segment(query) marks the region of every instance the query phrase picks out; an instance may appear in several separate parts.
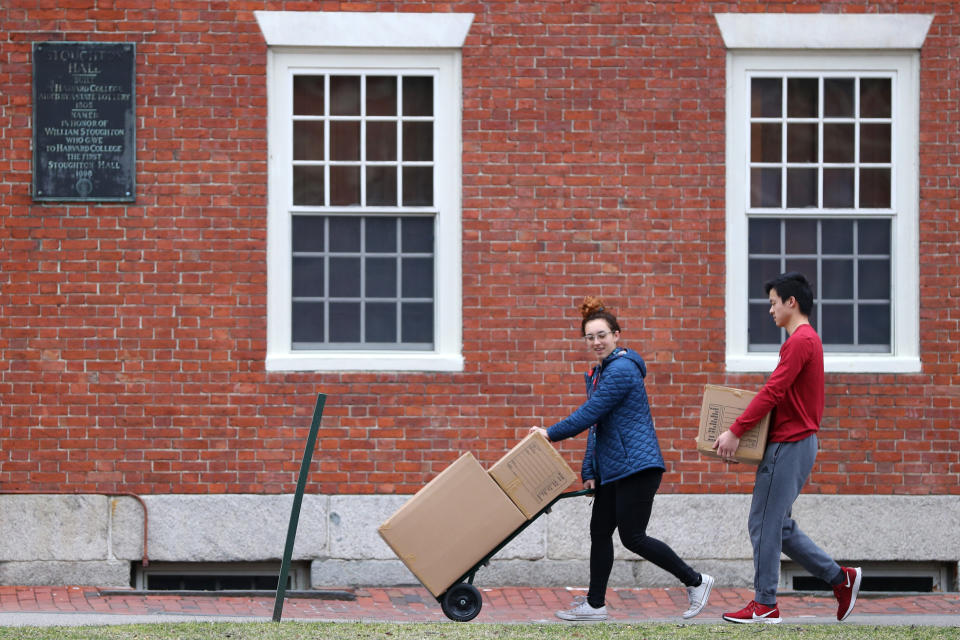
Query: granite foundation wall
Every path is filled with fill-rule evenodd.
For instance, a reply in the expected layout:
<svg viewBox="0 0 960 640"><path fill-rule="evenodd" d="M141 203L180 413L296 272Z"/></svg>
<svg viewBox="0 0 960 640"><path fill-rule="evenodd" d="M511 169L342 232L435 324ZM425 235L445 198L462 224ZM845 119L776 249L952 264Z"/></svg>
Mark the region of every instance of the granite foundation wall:
<svg viewBox="0 0 960 640"><path fill-rule="evenodd" d="M148 562L234 563L276 561L279 572L293 496L223 495L143 495L148 517L139 501L129 496L0 494L0 584L131 586L131 569L143 560L146 522ZM960 502L949 496L804 496L795 505L794 518L814 540L841 562L941 562L955 568L960 556ZM416 579L381 540L376 528L409 498L405 496L362 495L304 496L293 558L310 564L310 581L313 588L415 584ZM715 575L723 586L749 586L752 582L752 558L746 523L749 495L659 495L647 533L668 542L693 568ZM590 498L580 497L558 501L550 514L543 515L476 574L477 585L584 586L588 572ZM625 550L618 541L610 587L677 586L675 578Z"/></svg>

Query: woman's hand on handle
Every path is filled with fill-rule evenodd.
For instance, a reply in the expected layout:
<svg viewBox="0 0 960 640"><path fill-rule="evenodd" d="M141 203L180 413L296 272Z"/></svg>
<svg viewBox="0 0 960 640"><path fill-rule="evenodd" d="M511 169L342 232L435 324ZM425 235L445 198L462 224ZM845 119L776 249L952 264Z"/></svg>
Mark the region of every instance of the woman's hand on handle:
<svg viewBox="0 0 960 640"><path fill-rule="evenodd" d="M550 442L550 439L545 428L534 426L529 427L529 433L539 433Z"/></svg>

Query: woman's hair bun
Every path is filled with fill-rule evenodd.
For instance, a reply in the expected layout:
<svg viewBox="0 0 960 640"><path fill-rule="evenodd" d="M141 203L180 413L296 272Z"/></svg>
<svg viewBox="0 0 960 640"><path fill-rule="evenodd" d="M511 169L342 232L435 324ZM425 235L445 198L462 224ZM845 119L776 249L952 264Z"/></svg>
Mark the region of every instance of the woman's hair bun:
<svg viewBox="0 0 960 640"><path fill-rule="evenodd" d="M599 298L591 296L586 296L580 305L579 309L583 318L586 318L594 314L604 311L605 307L603 300Z"/></svg>

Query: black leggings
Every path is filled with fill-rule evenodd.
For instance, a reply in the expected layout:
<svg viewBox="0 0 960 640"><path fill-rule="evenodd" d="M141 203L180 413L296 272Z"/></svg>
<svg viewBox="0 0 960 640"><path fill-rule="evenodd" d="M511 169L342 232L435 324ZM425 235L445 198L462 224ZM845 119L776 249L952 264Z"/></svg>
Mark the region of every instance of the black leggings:
<svg viewBox="0 0 960 640"><path fill-rule="evenodd" d="M594 498L590 527L591 546L590 557L590 584L587 598L590 605L594 607L604 606L605 593L614 558L613 531L618 529L624 547L672 574L687 586L692 586L700 582L700 574L687 565L667 544L646 535L646 529L650 516L654 498L660 484L663 471L659 469L647 469L611 483L598 486Z"/></svg>

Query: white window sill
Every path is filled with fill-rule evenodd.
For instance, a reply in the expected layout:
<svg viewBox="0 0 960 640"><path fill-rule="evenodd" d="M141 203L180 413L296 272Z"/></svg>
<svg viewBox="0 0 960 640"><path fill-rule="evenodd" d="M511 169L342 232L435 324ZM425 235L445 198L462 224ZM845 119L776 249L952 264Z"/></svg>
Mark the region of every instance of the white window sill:
<svg viewBox="0 0 960 640"><path fill-rule="evenodd" d="M300 354L292 353L268 354L265 363L266 371L430 371L459 372L464 370L464 359L461 355L442 354L363 352L345 352L339 351L320 354L313 352Z"/></svg>
<svg viewBox="0 0 960 640"><path fill-rule="evenodd" d="M853 355L831 354L827 353L824 358L824 368L826 373L916 373L921 372L921 363L919 357L901 357L886 355L873 355L861 354ZM770 373L776 366L779 358L776 353L757 355L740 355L726 354L726 372L755 372Z"/></svg>

